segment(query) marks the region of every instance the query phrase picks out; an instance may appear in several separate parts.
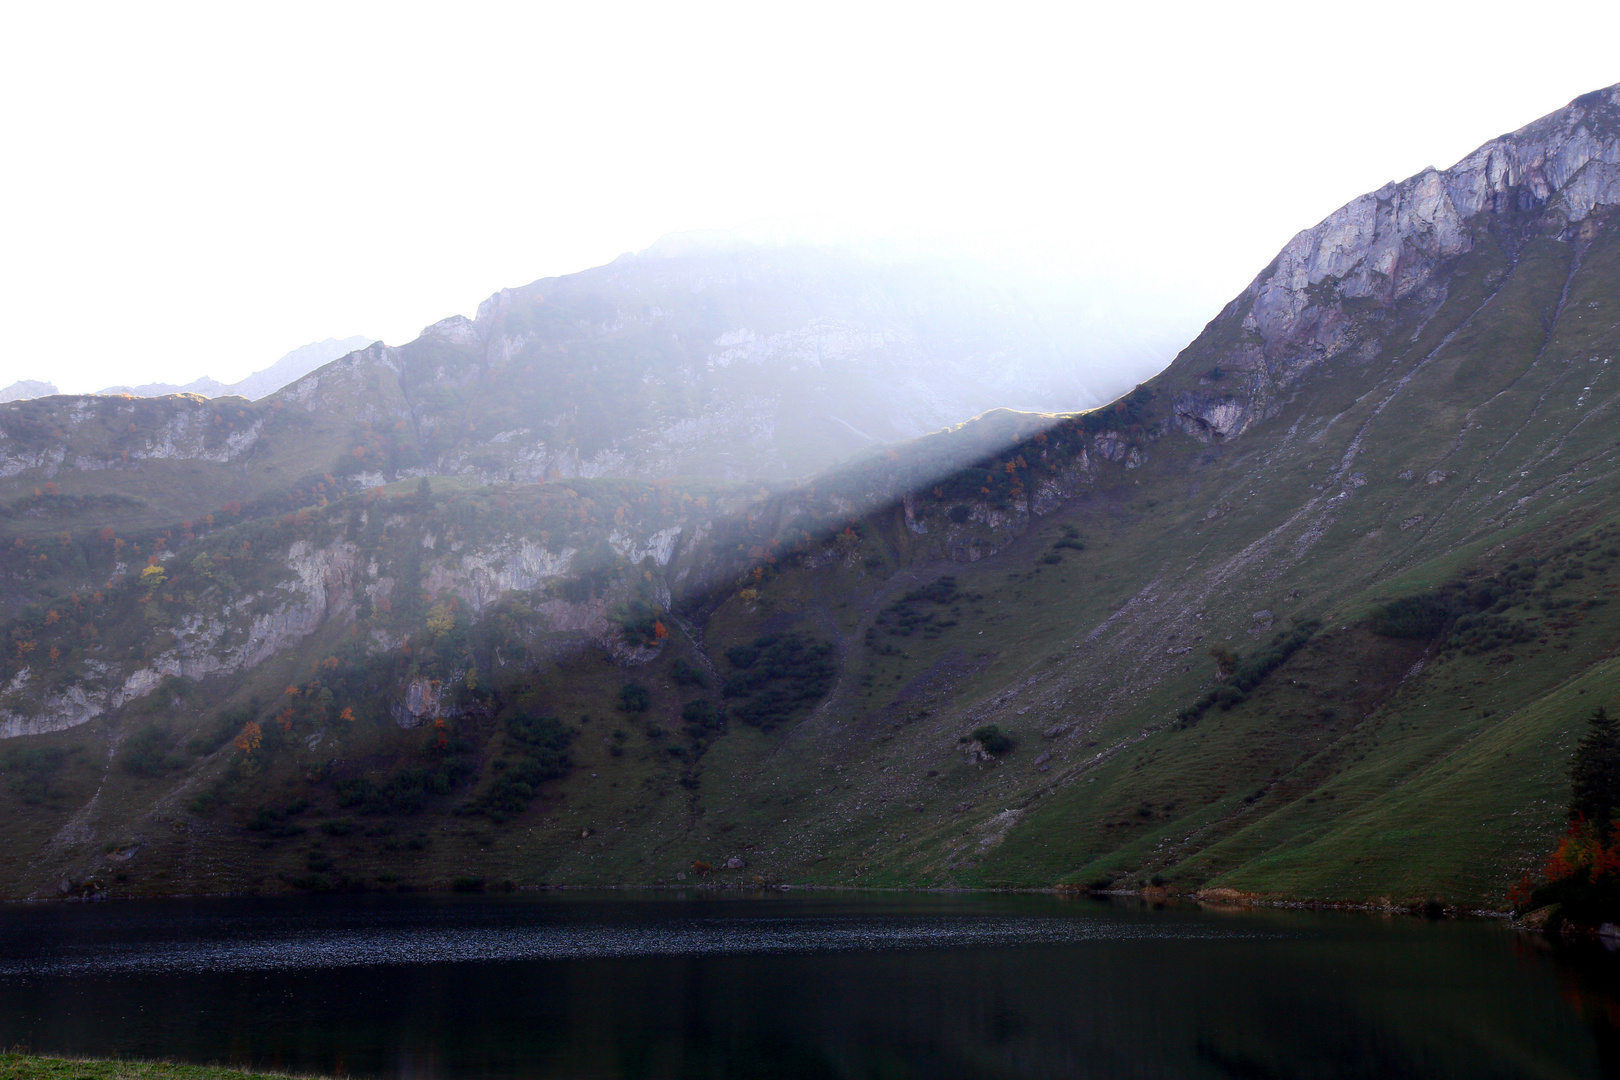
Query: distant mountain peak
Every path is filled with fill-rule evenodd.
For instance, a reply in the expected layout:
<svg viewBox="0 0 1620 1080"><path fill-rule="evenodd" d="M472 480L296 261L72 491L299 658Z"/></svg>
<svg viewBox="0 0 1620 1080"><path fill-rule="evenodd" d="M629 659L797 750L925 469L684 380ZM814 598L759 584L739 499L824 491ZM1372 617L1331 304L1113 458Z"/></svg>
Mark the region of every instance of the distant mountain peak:
<svg viewBox="0 0 1620 1080"><path fill-rule="evenodd" d="M60 392L56 386L49 382L33 380L20 380L0 390L0 403L55 395Z"/></svg>
<svg viewBox="0 0 1620 1080"><path fill-rule="evenodd" d="M303 346L284 355L273 364L250 375L235 384L223 384L209 377L203 377L186 384L151 383L134 386L113 386L97 392L102 395L126 394L137 397L155 397L181 393L189 393L207 397L241 396L253 400L267 396L301 378L318 367L371 344L374 339L361 336L354 336L343 339L330 338ZM18 397L43 395L33 394Z"/></svg>

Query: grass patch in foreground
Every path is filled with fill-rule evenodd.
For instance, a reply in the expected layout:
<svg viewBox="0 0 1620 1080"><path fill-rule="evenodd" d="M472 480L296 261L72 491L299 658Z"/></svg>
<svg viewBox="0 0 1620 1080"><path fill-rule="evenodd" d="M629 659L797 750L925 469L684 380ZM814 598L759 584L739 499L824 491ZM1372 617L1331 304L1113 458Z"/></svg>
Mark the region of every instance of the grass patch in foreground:
<svg viewBox="0 0 1620 1080"><path fill-rule="evenodd" d="M226 1068L156 1062L74 1059L35 1056L17 1053L0 1053L0 1080L248 1080L255 1077L286 1077L291 1074L249 1072Z"/></svg>

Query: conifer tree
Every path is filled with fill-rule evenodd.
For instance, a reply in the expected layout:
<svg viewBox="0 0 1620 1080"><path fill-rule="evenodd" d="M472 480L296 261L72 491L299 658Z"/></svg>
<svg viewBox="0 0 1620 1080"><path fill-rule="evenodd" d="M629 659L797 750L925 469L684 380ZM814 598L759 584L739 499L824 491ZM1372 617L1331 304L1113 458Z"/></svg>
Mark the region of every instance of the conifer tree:
<svg viewBox="0 0 1620 1080"><path fill-rule="evenodd" d="M1607 833L1616 809L1620 809L1620 730L1603 707L1598 707L1588 720L1588 730L1576 748L1570 770L1571 788L1570 817L1583 816Z"/></svg>

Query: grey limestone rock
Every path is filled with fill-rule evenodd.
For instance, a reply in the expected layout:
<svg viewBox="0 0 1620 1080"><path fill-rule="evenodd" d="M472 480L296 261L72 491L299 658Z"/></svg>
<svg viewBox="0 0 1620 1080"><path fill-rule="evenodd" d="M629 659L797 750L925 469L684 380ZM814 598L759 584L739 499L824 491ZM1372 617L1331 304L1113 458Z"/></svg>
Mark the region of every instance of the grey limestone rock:
<svg viewBox="0 0 1620 1080"><path fill-rule="evenodd" d="M1182 430L1208 443L1230 438L1277 409L1299 376L1327 359L1367 355L1353 302L1388 304L1441 291L1435 275L1450 260L1471 250L1475 242L1474 219L1481 214L1532 211L1542 214L1540 229L1571 236L1595 212L1620 203L1620 84L1578 98L1563 109L1487 143L1445 171L1430 168L1351 201L1313 227L1297 234L1248 288L1228 305L1218 320L1226 335L1219 372L1200 377L1197 389L1180 392L1173 403Z"/></svg>

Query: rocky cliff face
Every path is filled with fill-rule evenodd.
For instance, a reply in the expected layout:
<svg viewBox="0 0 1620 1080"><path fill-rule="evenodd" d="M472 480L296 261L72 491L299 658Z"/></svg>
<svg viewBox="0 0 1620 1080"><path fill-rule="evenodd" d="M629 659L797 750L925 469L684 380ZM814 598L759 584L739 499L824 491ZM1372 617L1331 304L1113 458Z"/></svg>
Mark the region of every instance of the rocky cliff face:
<svg viewBox="0 0 1620 1080"><path fill-rule="evenodd" d="M240 402L211 403L201 397L181 395L150 403L115 397L58 396L47 400L9 403L0 414L0 479L26 476L35 481L60 480L65 474L136 468L149 461L197 461L228 464L252 450L263 430L263 416Z"/></svg>
<svg viewBox="0 0 1620 1080"><path fill-rule="evenodd" d="M140 659L124 659L117 648L91 648L74 660L43 656L51 647L35 649L58 619L42 623L20 657L40 653L35 663L20 663L0 690L0 739L65 730L111 713L158 690L167 676L194 682L220 677L240 677L270 660L296 653L313 636L339 640L354 629L359 611L367 614L363 652L381 653L398 647L415 623L386 619L379 612L411 609L417 590L477 621L501 600L522 597L528 605L524 633L575 645L594 644L633 664L651 658L623 644L616 614L629 598L645 595L662 608L670 604L669 567L698 520L678 520L653 529L625 523L602 531L593 551L581 551L581 543L551 543L507 529L482 530L474 541L464 538L455 527L424 522L418 512L393 513L373 528L369 516L386 514L386 503L365 508L352 502L323 519L319 538L297 539L252 554L254 577L270 576L274 584L246 589L211 567L229 565L228 545L218 546L214 558L189 555L168 565L169 580L146 591L131 578L123 582L129 617L148 624L137 629ZM601 584L579 596L558 595L555 585L594 572ZM401 688L407 714L422 717L423 688ZM688 552L686 571L705 556Z"/></svg>
<svg viewBox="0 0 1620 1080"><path fill-rule="evenodd" d="M1495 229L1509 231L1503 242L1515 247L1538 235L1574 241L1590 233L1590 223L1620 202L1620 85L1580 97L1563 110L1489 142L1446 171L1428 170L1355 199L1315 226L1296 235L1266 270L1222 312L1182 359L1183 375L1200 375L1199 386L1181 389L1174 404L1184 431L1206 441L1233 437L1276 409L1299 379L1318 365L1344 356L1367 363L1381 352L1378 327L1381 315L1403 304L1436 311L1447 295L1445 272ZM1219 366L1200 371L1184 369L1213 362Z"/></svg>

